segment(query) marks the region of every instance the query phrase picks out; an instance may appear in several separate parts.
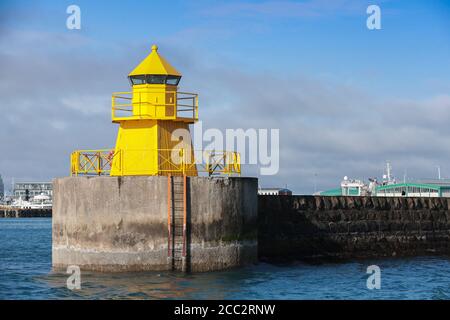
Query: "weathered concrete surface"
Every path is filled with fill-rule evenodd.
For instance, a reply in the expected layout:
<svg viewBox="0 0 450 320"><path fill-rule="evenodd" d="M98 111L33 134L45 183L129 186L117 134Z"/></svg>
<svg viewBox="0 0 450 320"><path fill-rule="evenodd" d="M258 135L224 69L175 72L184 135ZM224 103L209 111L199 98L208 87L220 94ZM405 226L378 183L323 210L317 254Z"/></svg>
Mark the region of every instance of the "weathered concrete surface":
<svg viewBox="0 0 450 320"><path fill-rule="evenodd" d="M65 268L69 265L78 265L83 270L119 271L169 270L168 256L167 177L151 176L147 177L68 177L54 180L53 227L52 260L54 269ZM257 258L257 178L215 178L189 177L188 182L188 258L191 271L205 271L218 270L254 262Z"/></svg>
<svg viewBox="0 0 450 320"><path fill-rule="evenodd" d="M187 214L190 221L191 265L192 270L199 271L217 270L257 262L257 178L205 178L195 177L190 179L189 187L190 191L190 204L191 212Z"/></svg>
<svg viewBox="0 0 450 320"><path fill-rule="evenodd" d="M450 198L408 198L297 196L258 196L258 249L260 259L272 261L300 260L370 258L425 255L450 254Z"/></svg>

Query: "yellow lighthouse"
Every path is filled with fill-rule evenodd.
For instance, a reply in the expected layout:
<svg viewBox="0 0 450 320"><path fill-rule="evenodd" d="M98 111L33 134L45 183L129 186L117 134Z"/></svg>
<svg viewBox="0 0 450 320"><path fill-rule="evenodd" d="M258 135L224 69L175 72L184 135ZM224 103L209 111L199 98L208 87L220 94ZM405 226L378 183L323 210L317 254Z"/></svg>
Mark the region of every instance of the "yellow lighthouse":
<svg viewBox="0 0 450 320"><path fill-rule="evenodd" d="M198 120L198 94L178 92L178 84L182 75L158 53L158 47L153 44L151 52L128 76L132 87L132 93L122 92L114 93L112 99L112 122L120 124L111 169L111 176L136 175L159 175L176 174L197 175L189 130L189 125Z"/></svg>
<svg viewBox="0 0 450 320"><path fill-rule="evenodd" d="M204 172L209 175L218 174L241 174L240 153L230 151L214 150L194 152L188 125L198 122L198 95L194 93L182 92L178 91L178 85L182 75L158 53L158 47L153 45L150 53L128 76L132 88L132 92L117 92L112 94L112 122L119 124L119 128L114 149L88 150L76 150L71 155L71 175L77 175L84 174L88 175L135 176L162 175L173 175L196 176L200 172ZM193 154L200 154L200 159L195 159ZM195 160L199 160L198 166Z"/></svg>

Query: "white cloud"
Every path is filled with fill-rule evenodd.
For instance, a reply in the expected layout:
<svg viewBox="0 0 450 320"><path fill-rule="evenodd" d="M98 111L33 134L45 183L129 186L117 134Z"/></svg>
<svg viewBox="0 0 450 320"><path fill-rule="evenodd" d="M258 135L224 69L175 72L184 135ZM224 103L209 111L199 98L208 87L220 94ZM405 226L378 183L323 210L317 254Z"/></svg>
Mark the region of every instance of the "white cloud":
<svg viewBox="0 0 450 320"><path fill-rule="evenodd" d="M390 160L399 177L406 168L410 176L418 178L433 175L437 164L441 165L443 175L450 176L450 166L446 167L450 153L450 128L447 123L450 116L450 95L442 94L420 101L402 97L391 99L378 98L349 85L343 85L344 81L324 81L305 74L290 76L243 71L243 66L208 53L198 54L171 43L167 46L160 46L160 50L183 74L181 88L200 93L200 115L205 127L230 128L280 128L281 155L279 175L262 177L261 182L264 186L286 184L298 192L312 192L315 179L320 190L337 186L344 175L363 178L381 174L385 160ZM87 39L79 42L70 50L62 50L66 45L71 46L72 37L55 34L36 35L16 34L0 38L0 110L4 116L0 118L0 171L5 178L47 179L68 174L70 152L75 149L90 149L110 147L114 144L117 126L110 123L110 98L112 91L128 90L126 75L148 51L149 43L139 46L123 46L110 56L92 55L85 53L100 50L101 45ZM255 174L255 168L246 168L246 175Z"/></svg>
<svg viewBox="0 0 450 320"><path fill-rule="evenodd" d="M91 95L83 95L65 96L61 98L61 103L64 107L80 112L86 116L98 114L103 114L107 113L111 111L111 98L107 96L103 96Z"/></svg>
<svg viewBox="0 0 450 320"><path fill-rule="evenodd" d="M66 121L56 120L52 120L48 122L50 123L50 124L53 128L61 131L66 129L68 125Z"/></svg>

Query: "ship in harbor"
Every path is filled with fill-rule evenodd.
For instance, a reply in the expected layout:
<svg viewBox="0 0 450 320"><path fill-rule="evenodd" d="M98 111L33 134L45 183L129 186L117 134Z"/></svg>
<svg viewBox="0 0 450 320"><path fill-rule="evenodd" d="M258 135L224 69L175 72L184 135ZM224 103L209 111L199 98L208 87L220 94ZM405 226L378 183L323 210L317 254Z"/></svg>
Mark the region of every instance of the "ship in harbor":
<svg viewBox="0 0 450 320"><path fill-rule="evenodd" d="M52 182L13 182L12 195L8 196L4 196L0 203L4 208L19 209L38 209L51 210L52 208L53 199Z"/></svg>
<svg viewBox="0 0 450 320"><path fill-rule="evenodd" d="M398 182L392 174L392 168L389 162L387 162L385 172L381 181L378 181L377 178L369 178L367 182L357 179L351 179L346 176L342 180L339 188L329 190L316 193L317 195L328 196L370 196L393 197L450 197L450 179L441 179L439 174L439 179L430 179L418 180L411 182L406 182L405 178L403 182Z"/></svg>
<svg viewBox="0 0 450 320"><path fill-rule="evenodd" d="M13 208L24 209L52 209L52 198L46 194L42 193L33 197L29 200L23 200L22 198L14 199L11 204L10 206Z"/></svg>

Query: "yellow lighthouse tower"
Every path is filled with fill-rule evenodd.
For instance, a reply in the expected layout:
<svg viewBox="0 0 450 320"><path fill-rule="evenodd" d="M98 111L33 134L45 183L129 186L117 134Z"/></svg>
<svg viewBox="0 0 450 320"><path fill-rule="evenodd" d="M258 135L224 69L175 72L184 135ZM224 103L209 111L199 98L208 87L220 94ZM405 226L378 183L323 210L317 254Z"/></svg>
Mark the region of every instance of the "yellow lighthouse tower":
<svg viewBox="0 0 450 320"><path fill-rule="evenodd" d="M195 159L189 129L189 125L198 121L198 95L194 93L182 92L178 91L178 85L182 75L158 53L158 47L153 45L150 53L128 76L132 88L132 92L117 92L112 94L112 122L119 124L119 128L114 149L88 150L76 150L71 155L71 175L78 175L144 176L155 175L173 175L196 176L201 172L211 175L222 174L230 175L241 173L240 156L237 152L219 150L199 151L200 159Z"/></svg>
<svg viewBox="0 0 450 320"><path fill-rule="evenodd" d="M180 92L177 88L182 75L159 54L157 46L153 45L150 53L128 76L131 86L131 92L117 92L112 94L112 123L119 125L115 148L92 150L77 150L71 153L71 176L54 180L54 188L52 265L55 269L64 268L68 265L78 265L86 270L109 271L167 270L194 271L212 271L255 262L257 257L257 242L255 229L257 213L257 179L234 177L230 179L216 178L211 176L224 175L229 176L242 174L239 152L218 150L208 145L209 150L195 150L195 158L188 126L198 121L198 95L193 93ZM208 232L192 234L192 230L202 230L206 228Z"/></svg>
<svg viewBox="0 0 450 320"><path fill-rule="evenodd" d="M132 92L119 92L113 94L112 103L112 121L120 124L111 167L111 176L138 175L161 175L174 174L197 175L188 125L198 121L198 94L178 92L178 84L182 75L158 53L158 47L153 44L151 52L128 76L132 87Z"/></svg>

